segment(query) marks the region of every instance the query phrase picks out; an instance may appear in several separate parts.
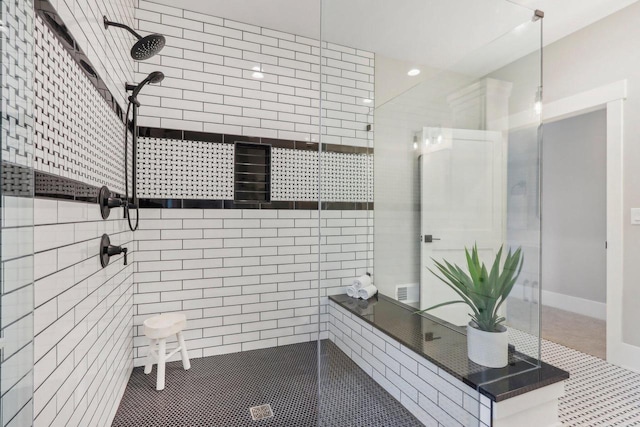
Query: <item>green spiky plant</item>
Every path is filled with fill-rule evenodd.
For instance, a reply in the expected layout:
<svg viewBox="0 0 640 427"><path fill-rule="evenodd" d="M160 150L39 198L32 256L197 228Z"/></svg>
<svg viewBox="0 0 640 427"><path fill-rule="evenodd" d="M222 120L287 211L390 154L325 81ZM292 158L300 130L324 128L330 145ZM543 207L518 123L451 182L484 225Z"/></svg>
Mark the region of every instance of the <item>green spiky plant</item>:
<svg viewBox="0 0 640 427"><path fill-rule="evenodd" d="M429 269L432 273L457 293L463 299L441 303L417 312L420 313L444 306L463 303L468 305L474 313L469 315L481 331L497 332L499 325L506 319L498 315L499 308L505 301L514 286L523 266L522 251L520 247L514 252L509 251L506 257L501 272L500 268L503 249L501 245L489 273L484 263L479 260L477 244L475 244L471 252L465 247L465 252L467 263L468 273L458 266L443 260L444 264L433 260L441 275Z"/></svg>

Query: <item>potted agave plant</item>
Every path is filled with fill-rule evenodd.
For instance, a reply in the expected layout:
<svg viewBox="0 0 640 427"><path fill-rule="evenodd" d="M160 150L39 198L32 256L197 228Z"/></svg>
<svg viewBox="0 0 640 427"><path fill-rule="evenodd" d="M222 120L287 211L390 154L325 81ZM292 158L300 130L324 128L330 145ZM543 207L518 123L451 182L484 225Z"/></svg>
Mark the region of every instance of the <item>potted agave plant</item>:
<svg viewBox="0 0 640 427"><path fill-rule="evenodd" d="M440 274L430 269L432 273L457 293L461 299L442 303L420 311L418 313L453 304L467 304L473 313L467 328L467 346L469 359L478 364L494 368L500 368L508 365L508 337L506 328L502 323L506 319L499 315L499 310L511 291L522 269L523 259L521 247L514 252L509 251L501 268L502 247L498 251L490 271L486 267L479 259L477 245L473 246L471 253L465 248L468 272L456 265L450 263L445 260L441 263L433 260Z"/></svg>

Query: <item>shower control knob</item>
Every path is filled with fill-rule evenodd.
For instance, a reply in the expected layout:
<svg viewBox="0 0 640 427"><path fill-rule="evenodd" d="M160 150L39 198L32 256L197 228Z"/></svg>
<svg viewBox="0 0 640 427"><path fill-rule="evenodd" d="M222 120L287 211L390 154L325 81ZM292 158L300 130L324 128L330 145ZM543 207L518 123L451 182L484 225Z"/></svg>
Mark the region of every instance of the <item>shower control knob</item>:
<svg viewBox="0 0 640 427"><path fill-rule="evenodd" d="M99 191L98 198L98 202L100 207L101 215L103 219L107 219L109 217L111 208L120 207L124 206L124 202L121 198L113 197L111 191L104 185Z"/></svg>
<svg viewBox="0 0 640 427"><path fill-rule="evenodd" d="M124 256L124 265L127 265L127 258L128 248L120 246L111 245L109 236L107 234L103 234L100 245L100 251L99 255L101 264L103 268L108 265L111 257L116 255L123 254Z"/></svg>

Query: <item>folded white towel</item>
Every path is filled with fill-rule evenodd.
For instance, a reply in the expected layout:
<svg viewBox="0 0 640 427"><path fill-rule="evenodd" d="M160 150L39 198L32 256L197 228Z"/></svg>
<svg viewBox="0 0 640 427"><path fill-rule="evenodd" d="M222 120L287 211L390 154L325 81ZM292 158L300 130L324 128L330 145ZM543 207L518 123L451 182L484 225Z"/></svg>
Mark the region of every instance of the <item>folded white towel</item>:
<svg viewBox="0 0 640 427"><path fill-rule="evenodd" d="M346 291L348 296L350 297L357 298L357 291L354 286L348 286Z"/></svg>
<svg viewBox="0 0 640 427"><path fill-rule="evenodd" d="M357 297L363 299L368 299L375 295L377 293L377 289L374 285L370 285L368 286L357 290Z"/></svg>
<svg viewBox="0 0 640 427"><path fill-rule="evenodd" d="M371 277L367 274L365 274L355 279L352 285L356 290L372 285L372 281Z"/></svg>

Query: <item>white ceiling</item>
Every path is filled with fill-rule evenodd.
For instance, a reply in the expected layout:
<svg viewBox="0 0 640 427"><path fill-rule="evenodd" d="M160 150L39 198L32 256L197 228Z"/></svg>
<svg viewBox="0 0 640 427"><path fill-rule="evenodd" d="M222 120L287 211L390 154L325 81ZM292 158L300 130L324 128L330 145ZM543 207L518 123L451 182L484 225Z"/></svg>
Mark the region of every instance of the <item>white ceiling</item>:
<svg viewBox="0 0 640 427"><path fill-rule="evenodd" d="M323 39L337 43L359 48L398 59L439 68L448 67L512 30L519 25L529 21L536 8L545 11L544 27L545 44L551 43L639 0L208 0L182 0L179 4L183 8L312 38L320 38L320 1L322 5ZM496 49L513 49L516 43L512 40L495 44ZM492 62L512 58L494 50ZM152 0L159 3L176 7L176 0ZM527 37L534 37L535 31L529 31Z"/></svg>

